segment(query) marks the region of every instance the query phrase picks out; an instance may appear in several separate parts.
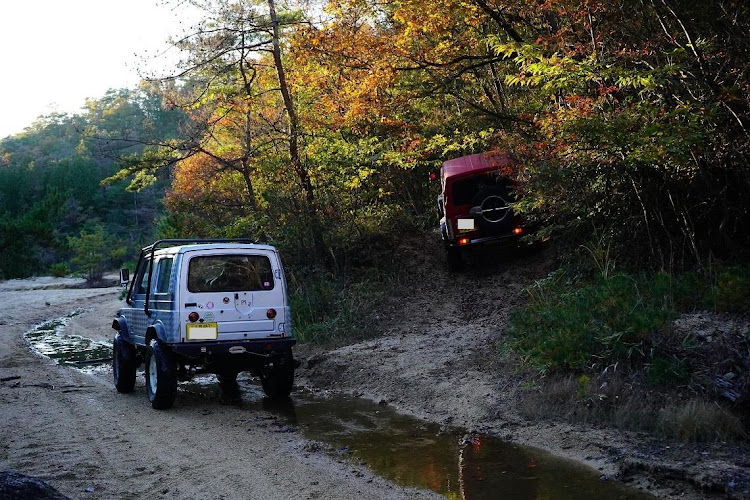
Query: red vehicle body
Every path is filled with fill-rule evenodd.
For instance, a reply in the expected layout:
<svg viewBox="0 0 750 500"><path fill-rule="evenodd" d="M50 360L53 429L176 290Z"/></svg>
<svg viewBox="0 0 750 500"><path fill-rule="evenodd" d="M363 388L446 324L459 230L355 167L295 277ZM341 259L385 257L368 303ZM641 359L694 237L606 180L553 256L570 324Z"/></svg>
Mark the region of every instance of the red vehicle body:
<svg viewBox="0 0 750 500"><path fill-rule="evenodd" d="M463 248L488 243L515 243L526 231L521 217L514 213L510 205L515 200L512 180L503 172L510 172L513 162L506 154L491 154L481 153L458 158L444 162L440 174L442 191L438 198L438 206L441 232L450 268L460 267L462 261L461 254Z"/></svg>

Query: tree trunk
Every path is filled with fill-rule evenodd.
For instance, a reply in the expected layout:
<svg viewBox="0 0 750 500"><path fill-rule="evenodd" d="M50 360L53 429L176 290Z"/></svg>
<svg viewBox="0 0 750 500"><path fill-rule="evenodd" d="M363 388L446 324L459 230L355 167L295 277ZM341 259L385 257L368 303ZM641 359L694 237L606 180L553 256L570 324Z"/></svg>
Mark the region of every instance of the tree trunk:
<svg viewBox="0 0 750 500"><path fill-rule="evenodd" d="M280 90L289 121L289 150L291 165L297 175L305 195L308 221L312 234L316 260L322 256L327 256L321 227L317 215L314 190L309 173L301 161L299 149L299 123L294 104L287 82L281 56L279 23L274 0L268 0L269 14L272 27L272 51L274 63L278 77Z"/></svg>

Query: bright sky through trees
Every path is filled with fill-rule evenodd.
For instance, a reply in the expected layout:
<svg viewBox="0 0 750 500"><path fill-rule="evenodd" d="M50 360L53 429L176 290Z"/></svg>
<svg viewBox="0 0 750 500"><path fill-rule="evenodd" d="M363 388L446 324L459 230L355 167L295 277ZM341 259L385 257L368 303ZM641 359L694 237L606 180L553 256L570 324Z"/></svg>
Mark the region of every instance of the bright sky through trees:
<svg viewBox="0 0 750 500"><path fill-rule="evenodd" d="M176 36L192 24L183 8L173 9L154 0L27 0L3 2L0 8L0 45L2 52L0 76L0 138L21 132L38 117L53 112L77 113L84 104L86 98L99 98L110 88L134 87L139 80L139 71L149 68L160 73L167 68L169 58L149 59L167 48L166 40L170 36Z"/></svg>

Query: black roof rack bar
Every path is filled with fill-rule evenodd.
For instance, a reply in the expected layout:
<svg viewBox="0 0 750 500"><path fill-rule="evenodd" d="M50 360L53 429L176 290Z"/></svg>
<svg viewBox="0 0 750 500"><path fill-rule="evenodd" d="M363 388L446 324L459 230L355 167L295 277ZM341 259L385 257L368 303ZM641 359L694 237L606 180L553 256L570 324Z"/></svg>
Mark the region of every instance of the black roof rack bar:
<svg viewBox="0 0 750 500"><path fill-rule="evenodd" d="M254 240L247 238L230 238L232 239L225 238L221 239L209 238L203 239L197 238L195 239L164 239L158 240L151 245L143 248L143 250L152 252L152 257L154 251L160 247L166 245L181 245L192 244L215 243L255 243Z"/></svg>
<svg viewBox="0 0 750 500"><path fill-rule="evenodd" d="M231 239L165 239L159 240L141 250L141 259L145 253L150 253L149 263L148 278L144 308L144 311L147 317L151 316L149 308L150 292L152 281L152 276L154 255L157 249L163 245L168 245L172 246L177 245L212 243L254 243L253 240L246 238L235 238Z"/></svg>

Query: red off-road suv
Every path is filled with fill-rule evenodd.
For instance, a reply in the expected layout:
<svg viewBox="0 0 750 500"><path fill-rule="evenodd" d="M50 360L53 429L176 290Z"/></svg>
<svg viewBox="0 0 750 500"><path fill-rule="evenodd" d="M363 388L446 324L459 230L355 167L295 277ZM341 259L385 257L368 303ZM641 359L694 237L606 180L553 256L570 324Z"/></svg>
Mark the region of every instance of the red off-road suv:
<svg viewBox="0 0 750 500"><path fill-rule="evenodd" d="M514 201L513 181L503 173L511 170L512 163L508 155L481 153L458 158L444 162L441 169L441 179L442 191L438 198L438 208L440 220L440 226L449 268L454 270L462 266L462 251L468 247L490 243L516 243L526 232L522 218L513 212L509 204Z"/></svg>

